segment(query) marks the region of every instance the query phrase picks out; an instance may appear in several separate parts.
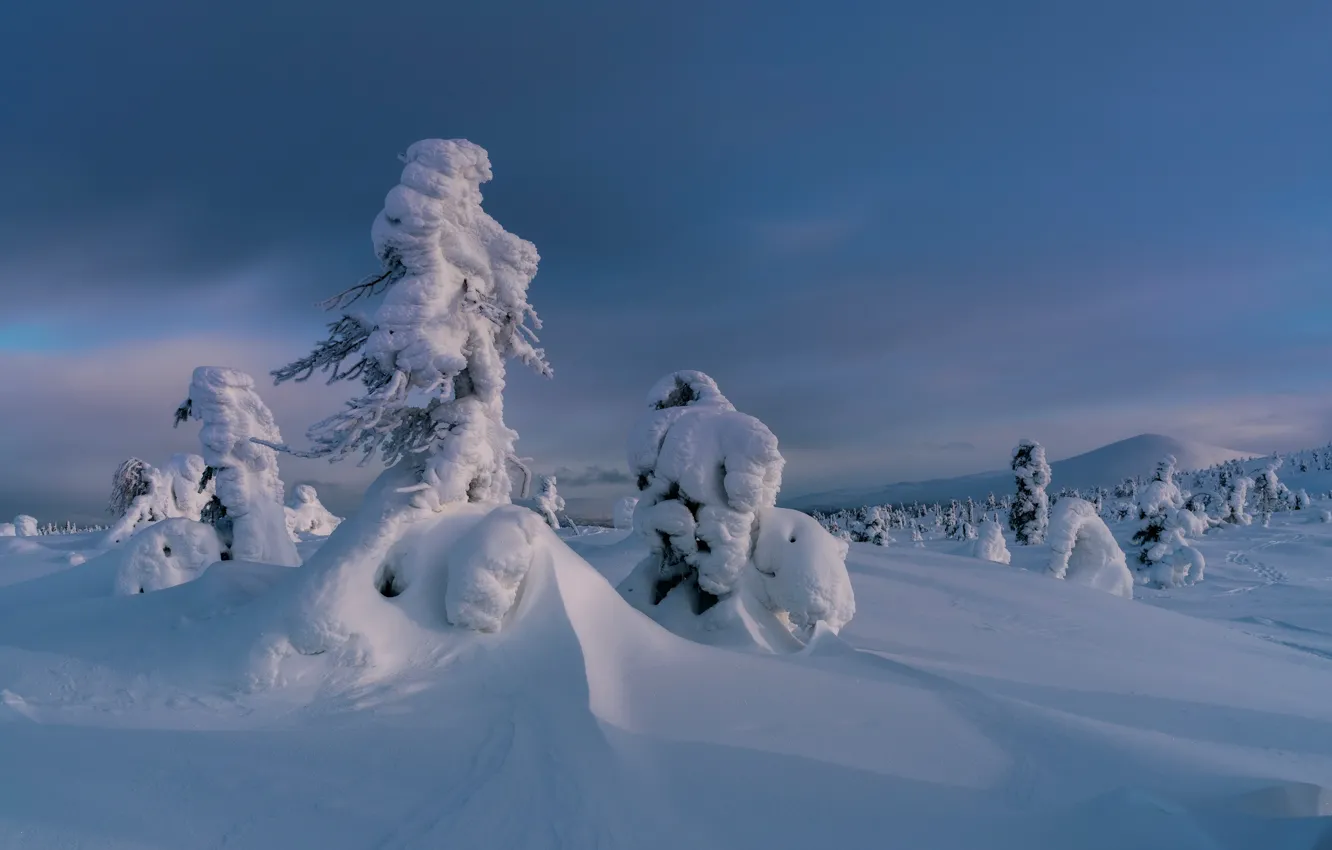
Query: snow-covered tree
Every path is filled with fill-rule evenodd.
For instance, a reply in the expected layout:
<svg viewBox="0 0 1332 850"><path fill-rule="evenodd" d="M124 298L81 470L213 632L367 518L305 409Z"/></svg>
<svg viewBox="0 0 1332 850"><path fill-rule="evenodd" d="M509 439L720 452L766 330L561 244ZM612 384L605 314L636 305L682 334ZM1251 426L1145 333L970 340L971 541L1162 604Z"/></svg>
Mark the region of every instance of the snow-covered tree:
<svg viewBox="0 0 1332 850"><path fill-rule="evenodd" d="M890 521L888 511L882 507L870 507L868 511L867 520L865 526L865 538L864 542L880 546L887 546L894 542L889 530Z"/></svg>
<svg viewBox="0 0 1332 850"><path fill-rule="evenodd" d="M1140 492L1138 500L1140 518L1145 518L1162 513L1168 509L1178 509L1184 507L1184 497L1174 478L1176 473L1177 461L1173 455L1167 455L1158 464L1153 477Z"/></svg>
<svg viewBox="0 0 1332 850"><path fill-rule="evenodd" d="M1294 510L1305 510L1312 506L1312 500L1307 491L1302 488L1296 492L1294 499Z"/></svg>
<svg viewBox="0 0 1332 850"><path fill-rule="evenodd" d="M565 509L565 500L558 493L556 476L543 476L540 480L540 488L536 498L536 505L547 523L552 528L559 529L559 522L557 514Z"/></svg>
<svg viewBox="0 0 1332 850"><path fill-rule="evenodd" d="M320 503L316 489L309 484L302 484L295 487L285 511L287 527L294 540L300 535L329 536L343 520L336 516Z"/></svg>
<svg viewBox="0 0 1332 850"><path fill-rule="evenodd" d="M31 516L22 514L15 517L13 522L16 532L16 536L23 537L28 537L39 536L40 533L37 519Z"/></svg>
<svg viewBox="0 0 1332 850"><path fill-rule="evenodd" d="M135 499L148 493L152 486L151 466L139 458L131 457L125 461L118 467L113 476L112 489L108 502L107 511L114 517L119 518L127 512Z"/></svg>
<svg viewBox="0 0 1332 850"><path fill-rule="evenodd" d="M205 459L215 486L217 529L224 554L236 559L289 566L301 564L287 528L283 484L279 476L276 451L270 446L280 443L281 437L271 412L255 391L252 377L240 371L217 367L200 367L194 370L188 396L175 413L177 425L191 418L202 422L200 437Z"/></svg>
<svg viewBox="0 0 1332 850"><path fill-rule="evenodd" d="M1044 541L1049 519L1049 500L1045 490L1051 482L1051 469L1046 461L1045 450L1039 443L1023 439L1014 450L1011 467L1015 474L1017 493L1010 510L1009 527L1015 532L1017 542L1023 545L1038 544Z"/></svg>
<svg viewBox="0 0 1332 850"><path fill-rule="evenodd" d="M346 308L383 295L373 313L346 310L310 355L272 373L277 381L304 380L317 371L329 373L329 381L359 378L365 389L346 409L312 426L307 434L314 447L302 456L337 458L359 453L365 460L378 452L388 465L407 459L422 485L413 498L429 509L453 502L504 503L510 499L510 465L526 473L513 452L517 435L502 421L506 358L516 358L545 376L552 373L533 331L541 325L526 296L540 260L534 245L510 233L482 209L481 185L493 176L486 151L467 140L418 141L407 149L400 183L390 191L371 231L382 271L327 302L332 308Z"/></svg>
<svg viewBox="0 0 1332 850"><path fill-rule="evenodd" d="M1109 529L1096 513L1094 506L1082 499L1069 497L1060 501L1055 510L1049 534L1052 556L1048 569L1053 577L1079 583L1125 598L1132 598L1133 575L1127 565L1126 558Z"/></svg>
<svg viewBox="0 0 1332 850"><path fill-rule="evenodd" d="M649 548L648 555L619 586L621 594L649 614L669 597L698 614L743 590L757 581L756 595L773 613L786 617L798 632L810 630L819 619L835 630L850 617L854 604L844 562L845 549L811 517L775 507L784 462L772 433L760 420L737 411L709 376L697 371L681 371L665 376L649 393L646 413L631 434L628 460L640 492L634 524Z"/></svg>
<svg viewBox="0 0 1332 850"><path fill-rule="evenodd" d="M974 542L973 554L976 558L1008 565L1011 561L1011 555L1008 549L999 523L986 519L980 523L978 535Z"/></svg>
<svg viewBox="0 0 1332 850"><path fill-rule="evenodd" d="M1247 512L1248 491L1252 481L1239 470L1233 469L1223 469L1220 474L1219 481L1220 492L1219 497L1221 512L1220 518L1222 522L1240 525L1250 525L1253 517Z"/></svg>
<svg viewBox="0 0 1332 850"><path fill-rule="evenodd" d="M637 497L624 497L616 501L613 512L613 524L616 529L633 529L633 517L638 501Z"/></svg>

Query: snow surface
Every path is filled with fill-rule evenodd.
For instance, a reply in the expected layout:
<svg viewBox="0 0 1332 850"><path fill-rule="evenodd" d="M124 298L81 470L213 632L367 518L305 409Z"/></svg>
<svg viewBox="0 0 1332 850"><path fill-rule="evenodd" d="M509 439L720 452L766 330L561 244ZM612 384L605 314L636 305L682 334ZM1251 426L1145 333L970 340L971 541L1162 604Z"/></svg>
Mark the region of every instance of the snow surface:
<svg viewBox="0 0 1332 850"><path fill-rule="evenodd" d="M6 779L0 799L0 846L24 848L433 848L437 847L840 848L1175 850L1308 850L1332 839L1332 586L1327 582L1332 526L1318 521L1328 502L1315 498L1315 510L1277 513L1270 527L1226 525L1196 542L1213 565L1204 584L1160 590L1140 586L1132 602L1047 576L1049 546L1013 547L1011 568L969 558L970 543L935 541L926 548L851 545L848 560L858 611L839 636L823 631L798 653L737 650L678 638L626 605L612 588L645 553L635 537L609 530L559 540L532 514L543 541L504 628L491 634L447 626L435 594L356 597L396 619L380 623L396 652L367 665L344 653L269 655L262 648L309 586L307 571L236 561L214 563L195 581L143 595L113 596L114 569L99 557L71 567L69 555L97 550L100 534L0 540L0 746ZM490 509L460 505L450 512L461 536ZM323 547L355 537L353 517Z"/></svg>

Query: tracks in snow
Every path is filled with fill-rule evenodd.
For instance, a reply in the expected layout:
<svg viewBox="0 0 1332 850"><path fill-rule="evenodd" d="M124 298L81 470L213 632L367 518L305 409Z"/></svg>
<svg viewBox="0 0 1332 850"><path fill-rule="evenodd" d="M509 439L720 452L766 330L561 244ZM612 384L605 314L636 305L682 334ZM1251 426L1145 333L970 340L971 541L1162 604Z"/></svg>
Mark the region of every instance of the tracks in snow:
<svg viewBox="0 0 1332 850"><path fill-rule="evenodd" d="M1278 545L1294 542L1304 537L1303 533L1267 541L1256 546L1249 550L1231 551L1227 553L1226 558L1227 562L1247 567L1263 580L1263 584L1258 586L1269 586L1288 583L1288 577L1278 569L1259 560L1249 557L1254 553ZM1254 587L1235 588L1227 593L1250 592Z"/></svg>

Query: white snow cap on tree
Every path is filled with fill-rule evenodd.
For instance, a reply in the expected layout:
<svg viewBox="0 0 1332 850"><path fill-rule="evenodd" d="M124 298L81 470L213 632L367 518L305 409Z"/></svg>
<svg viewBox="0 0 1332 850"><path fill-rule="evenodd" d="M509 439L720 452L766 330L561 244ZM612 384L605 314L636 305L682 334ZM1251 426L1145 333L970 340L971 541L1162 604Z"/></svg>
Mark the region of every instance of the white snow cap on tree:
<svg viewBox="0 0 1332 850"><path fill-rule="evenodd" d="M35 518L29 515L19 515L15 517L13 524L16 530L16 536L22 537L39 536L38 522Z"/></svg>
<svg viewBox="0 0 1332 850"><path fill-rule="evenodd" d="M276 451L269 446L282 440L271 412L255 392L253 379L241 371L217 367L200 367L194 370L188 397L177 411L177 423L189 417L203 422L200 437L206 463L214 472L217 499L226 511L225 518L231 529L229 548L232 558L288 566L298 566L301 562L287 530L284 506L284 487L279 475Z"/></svg>
<svg viewBox="0 0 1332 850"><path fill-rule="evenodd" d="M131 458L120 465L113 479L113 489L108 508L114 512L118 507L121 511L105 538L107 545L114 545L124 541L146 525L168 518L183 518L199 522L204 508L215 495L215 482L206 474L207 464L201 456L194 454L175 454L163 469L157 469L136 458Z"/></svg>
<svg viewBox="0 0 1332 850"><path fill-rule="evenodd" d="M330 373L330 380L360 378L366 393L348 402L347 409L312 426L307 434L315 447L306 456L337 458L360 452L366 460L378 450L388 465L407 457L419 458L422 506L432 508L451 502L509 502L516 434L504 425L502 397L505 381L505 357L515 357L547 377L552 373L533 331L541 324L525 297L540 260L534 245L508 232L482 209L480 185L492 178L487 152L469 141L429 139L408 147L400 184L391 189L372 227L373 244L384 270L331 300L330 306L345 308L362 297L384 296L372 314L345 313L311 355L272 373L277 381L307 379L316 369Z"/></svg>
<svg viewBox="0 0 1332 850"><path fill-rule="evenodd" d="M558 494L557 485L557 480L555 476L543 476L540 481L540 489L536 498L536 504L550 528L559 528L559 522L557 514L565 509L565 500Z"/></svg>
<svg viewBox="0 0 1332 850"><path fill-rule="evenodd" d="M1025 439L1020 441L1014 452L1011 467L1015 474L1017 491L1010 512L1009 524L1019 544L1038 544L1044 541L1049 522L1049 499L1045 489L1051 484L1051 470L1046 460L1045 449L1038 443Z"/></svg>
<svg viewBox="0 0 1332 850"><path fill-rule="evenodd" d="M999 523L987 518L980 523L978 534L973 547L973 555L980 559L1008 565L1011 561L1011 554L1008 549Z"/></svg>
<svg viewBox="0 0 1332 850"><path fill-rule="evenodd" d="M1174 456L1168 455L1159 462L1153 479L1139 492L1138 501L1141 516L1148 516L1164 512L1168 509L1178 509L1183 507L1184 499L1180 489L1174 480L1177 462Z"/></svg>
<svg viewBox="0 0 1332 850"><path fill-rule="evenodd" d="M784 462L772 432L756 418L737 412L710 377L697 371L682 371L666 376L653 387L647 401L649 412L636 426L630 438L629 459L631 473L637 476L641 496L635 514L635 526L646 539L663 581L672 581L692 571L701 590L719 596L730 592L748 560L758 511L775 506Z"/></svg>
<svg viewBox="0 0 1332 850"><path fill-rule="evenodd" d="M1078 583L1131 600L1134 578L1124 555L1106 524L1101 520L1092 504L1080 498L1064 497L1057 503L1049 531L1049 542L1053 552L1048 571L1053 577Z"/></svg>
<svg viewBox="0 0 1332 850"><path fill-rule="evenodd" d="M328 536L341 523L342 519L334 515L323 506L314 487L305 483L295 487L289 503L285 510L288 530L294 535L307 534L318 536Z"/></svg>

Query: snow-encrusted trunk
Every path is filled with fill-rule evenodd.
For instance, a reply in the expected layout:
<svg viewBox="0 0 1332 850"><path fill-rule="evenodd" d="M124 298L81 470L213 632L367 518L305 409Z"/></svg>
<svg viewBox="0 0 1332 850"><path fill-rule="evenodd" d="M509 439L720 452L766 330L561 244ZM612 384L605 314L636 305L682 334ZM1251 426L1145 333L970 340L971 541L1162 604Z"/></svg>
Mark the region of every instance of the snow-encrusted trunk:
<svg viewBox="0 0 1332 850"><path fill-rule="evenodd" d="M218 367L199 367L194 371L187 399L177 411L177 423L191 417L202 422L200 437L205 462L212 471L216 500L224 511L218 534L231 558L295 567L301 562L287 530L284 506L284 487L279 475L276 451L268 446L282 440L272 414L255 391L253 378L240 371Z"/></svg>
<svg viewBox="0 0 1332 850"><path fill-rule="evenodd" d="M1051 470L1046 460L1044 448L1039 443L1023 439L1015 449L1011 465L1016 481L1016 495L1010 510L1009 527L1014 531L1017 543L1024 545L1038 544L1044 541L1049 521L1049 500L1046 489L1051 482Z"/></svg>
<svg viewBox="0 0 1332 850"><path fill-rule="evenodd" d="M542 476L540 483L540 489L536 498L536 504L547 524L552 528L559 529L558 512L565 510L565 500L559 495L557 487L557 480L555 476Z"/></svg>

